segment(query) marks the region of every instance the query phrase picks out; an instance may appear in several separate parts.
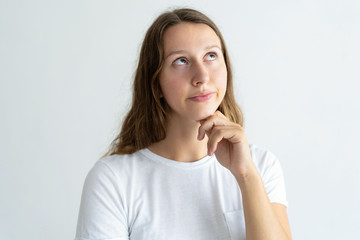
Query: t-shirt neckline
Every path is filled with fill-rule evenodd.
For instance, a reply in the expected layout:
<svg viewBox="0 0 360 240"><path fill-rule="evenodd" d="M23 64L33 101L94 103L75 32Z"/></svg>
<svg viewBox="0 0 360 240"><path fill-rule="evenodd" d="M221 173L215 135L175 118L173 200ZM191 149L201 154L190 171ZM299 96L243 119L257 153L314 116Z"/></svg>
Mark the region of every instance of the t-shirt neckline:
<svg viewBox="0 0 360 240"><path fill-rule="evenodd" d="M191 162L182 162L166 158L154 153L147 148L145 148L138 151L143 155L151 160L167 165L172 167L176 167L188 169L197 168L201 166L205 165L210 162L214 158L214 154L211 156L206 156L198 160Z"/></svg>

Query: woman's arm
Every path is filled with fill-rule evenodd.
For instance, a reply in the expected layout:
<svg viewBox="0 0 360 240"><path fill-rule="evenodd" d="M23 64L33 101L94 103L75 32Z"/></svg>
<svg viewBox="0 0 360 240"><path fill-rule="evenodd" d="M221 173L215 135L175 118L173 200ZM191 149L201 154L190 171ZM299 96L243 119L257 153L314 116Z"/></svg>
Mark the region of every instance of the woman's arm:
<svg viewBox="0 0 360 240"><path fill-rule="evenodd" d="M216 153L218 161L225 167L229 169L236 179L242 192L243 203L245 219L247 240L284 240L291 239L290 229L285 206L280 204L271 203L267 194L261 177L252 159L244 129L238 124L229 121L221 112L217 111L214 115L202 121L199 130L198 139L202 140L207 134L208 138L208 151L209 155Z"/></svg>
<svg viewBox="0 0 360 240"><path fill-rule="evenodd" d="M243 205L246 227L246 236L248 240L262 239L260 240L271 239L281 240L284 239L291 239L290 227L289 225L286 208L284 205L276 203L271 203L264 188L262 180L256 169L251 173L250 173L245 176L235 175L235 177L240 187L242 193Z"/></svg>

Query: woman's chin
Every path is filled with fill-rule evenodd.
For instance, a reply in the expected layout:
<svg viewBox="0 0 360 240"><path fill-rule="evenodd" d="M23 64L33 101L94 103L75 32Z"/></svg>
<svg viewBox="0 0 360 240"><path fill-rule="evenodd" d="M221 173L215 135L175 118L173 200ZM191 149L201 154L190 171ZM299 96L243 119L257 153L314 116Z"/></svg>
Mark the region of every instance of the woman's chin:
<svg viewBox="0 0 360 240"><path fill-rule="evenodd" d="M213 115L216 111L217 110L217 106L215 107L216 106L207 108L198 109L200 108L194 109L189 110L191 111L185 111L180 114L177 112L171 111L173 112L168 113L168 116L171 118L175 118L184 119L181 121L187 121L187 120L199 122L200 121L208 118Z"/></svg>
<svg viewBox="0 0 360 240"><path fill-rule="evenodd" d="M200 121L208 118L214 114L216 110L212 111L209 111L199 112L196 114L195 114L194 118L196 121Z"/></svg>

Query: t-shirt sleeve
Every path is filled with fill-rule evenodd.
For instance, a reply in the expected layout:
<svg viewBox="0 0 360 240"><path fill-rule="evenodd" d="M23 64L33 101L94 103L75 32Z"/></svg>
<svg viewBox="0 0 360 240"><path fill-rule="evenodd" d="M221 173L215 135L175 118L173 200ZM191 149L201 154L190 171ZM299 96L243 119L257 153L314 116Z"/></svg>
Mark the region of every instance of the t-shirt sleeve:
<svg viewBox="0 0 360 240"><path fill-rule="evenodd" d="M262 177L263 184L271 203L279 203L288 206L288 202L286 197L286 193L285 184L282 168L279 161L275 155L269 151L265 151L257 149L255 150L258 160L258 169Z"/></svg>
<svg viewBox="0 0 360 240"><path fill-rule="evenodd" d="M84 184L81 201L75 240L125 240L129 239L128 235L128 230L124 204L119 187L119 180L110 167L100 159L90 171L87 176Z"/></svg>

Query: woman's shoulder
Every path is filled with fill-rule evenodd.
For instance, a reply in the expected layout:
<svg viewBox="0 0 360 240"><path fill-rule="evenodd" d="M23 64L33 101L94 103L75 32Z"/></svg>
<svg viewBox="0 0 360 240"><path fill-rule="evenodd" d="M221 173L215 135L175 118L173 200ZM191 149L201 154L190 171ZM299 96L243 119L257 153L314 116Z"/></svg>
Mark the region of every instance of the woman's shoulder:
<svg viewBox="0 0 360 240"><path fill-rule="evenodd" d="M269 158L276 158L276 157L273 153L273 152L267 149L254 144L249 144L250 151L252 156L256 158L256 159Z"/></svg>
<svg viewBox="0 0 360 240"><path fill-rule="evenodd" d="M116 154L104 157L98 160L92 167L89 171L86 177L86 186L96 187L97 186L104 186L117 185L120 183L126 183L136 176L142 175L142 169L141 165L144 160L140 152L136 152L132 154Z"/></svg>
<svg viewBox="0 0 360 240"><path fill-rule="evenodd" d="M273 152L254 144L250 144L249 146L252 158L260 173L265 174L266 171L271 168L276 167L280 167L280 163L278 159Z"/></svg>
<svg viewBox="0 0 360 240"><path fill-rule="evenodd" d="M103 164L110 165L115 165L120 163L127 162L132 159L132 160L136 159L136 157L138 154L138 152L133 152L135 153L127 154L115 154L106 156L98 160L98 162Z"/></svg>
<svg viewBox="0 0 360 240"><path fill-rule="evenodd" d="M115 170L117 171L121 169L125 171L129 170L132 168L136 167L143 162L144 162L144 158L143 154L141 154L142 150L129 154L117 154L106 156L97 161L97 162L94 167L98 166L99 165L104 165L108 168L114 171Z"/></svg>

